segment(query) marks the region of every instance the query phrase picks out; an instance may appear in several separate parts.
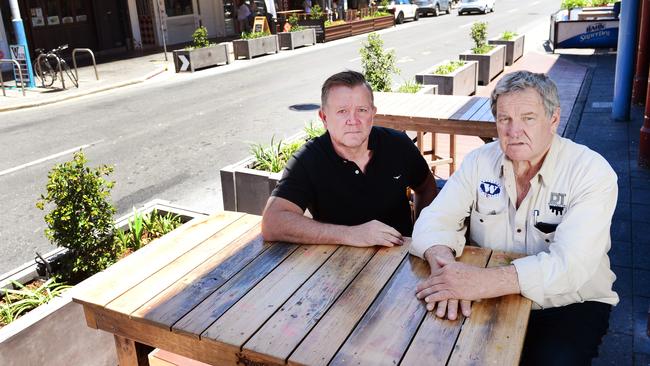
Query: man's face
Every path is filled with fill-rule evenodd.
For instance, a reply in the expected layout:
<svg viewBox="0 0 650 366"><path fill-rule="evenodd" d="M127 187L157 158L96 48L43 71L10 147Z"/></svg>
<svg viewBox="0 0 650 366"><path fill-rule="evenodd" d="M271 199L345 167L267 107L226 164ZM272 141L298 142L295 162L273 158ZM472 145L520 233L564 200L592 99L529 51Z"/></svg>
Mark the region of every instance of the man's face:
<svg viewBox="0 0 650 366"><path fill-rule="evenodd" d="M346 86L335 86L330 89L326 103L320 110L319 115L329 133L335 147L350 149L367 146L367 142L373 122L373 120L376 110L371 100L370 92L362 84L351 88Z"/></svg>
<svg viewBox="0 0 650 366"><path fill-rule="evenodd" d="M559 123L559 109L555 111L550 118L546 115L541 97L535 89L527 88L527 89L502 95L497 98L497 114L496 119L498 136L502 150L513 161L527 161L534 165L538 163L545 155L549 148Z"/></svg>

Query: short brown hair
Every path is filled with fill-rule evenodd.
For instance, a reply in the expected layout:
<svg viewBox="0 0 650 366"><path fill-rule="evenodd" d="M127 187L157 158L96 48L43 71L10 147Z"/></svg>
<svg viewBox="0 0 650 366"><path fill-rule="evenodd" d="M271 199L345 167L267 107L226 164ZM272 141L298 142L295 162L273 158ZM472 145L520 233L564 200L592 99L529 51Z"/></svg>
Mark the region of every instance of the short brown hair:
<svg viewBox="0 0 650 366"><path fill-rule="evenodd" d="M364 75L356 71L346 70L347 71L340 72L329 77L323 84L321 92L321 107L324 107L327 101L328 96L331 89L336 86L345 86L351 88L362 85L369 91L372 103L374 106L374 97L372 88L365 78Z"/></svg>

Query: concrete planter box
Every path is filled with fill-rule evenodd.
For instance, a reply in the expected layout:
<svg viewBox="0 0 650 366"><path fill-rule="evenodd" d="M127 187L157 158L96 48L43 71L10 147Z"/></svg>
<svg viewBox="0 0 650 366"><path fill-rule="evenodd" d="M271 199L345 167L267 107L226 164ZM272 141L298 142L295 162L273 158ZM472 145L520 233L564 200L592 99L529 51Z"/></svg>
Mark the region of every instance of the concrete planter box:
<svg viewBox="0 0 650 366"><path fill-rule="evenodd" d="M488 44L501 45L506 45L506 60L505 65L510 66L521 57L523 56L525 35L521 35L515 36L512 40L492 39L488 40Z"/></svg>
<svg viewBox="0 0 650 366"><path fill-rule="evenodd" d="M470 50L467 51L459 55L460 60L467 60L478 61L478 81L479 85L487 85L494 78L503 71L505 67L506 51L506 47L503 45L496 45L491 51L485 54L475 54Z"/></svg>
<svg viewBox="0 0 650 366"><path fill-rule="evenodd" d="M189 50L173 50L173 56L176 73L186 71L193 72L198 69L224 64L228 64L232 61L229 55L230 47L230 43L224 42L219 44L204 48Z"/></svg>
<svg viewBox="0 0 650 366"><path fill-rule="evenodd" d="M477 89L478 62L474 61L466 61L465 65L460 67L450 74L432 74L439 66L447 64L450 60L446 60L428 69L416 74L415 78L416 82L425 85L438 85L437 93L444 95L474 95Z"/></svg>
<svg viewBox="0 0 650 366"><path fill-rule="evenodd" d="M234 58L238 59L242 57L250 59L256 56L279 52L278 35L270 35L252 39L241 39L233 41L234 54Z"/></svg>
<svg viewBox="0 0 650 366"><path fill-rule="evenodd" d="M281 49L287 48L292 50L298 47L310 45L315 45L317 40L316 35L315 29L311 28L293 32L284 32L278 33L279 47Z"/></svg>
<svg viewBox="0 0 650 366"><path fill-rule="evenodd" d="M254 159L252 156L225 167L220 170L220 175L222 191L223 206L225 210L261 215L268 199L271 193L282 176L283 172L273 173L252 169ZM285 140L286 141L294 141L306 138L303 131Z"/></svg>
<svg viewBox="0 0 650 366"><path fill-rule="evenodd" d="M0 365L7 366L41 365L58 366L80 365L89 366L113 366L118 363L113 336L108 333L89 328L86 324L82 306L71 301L76 288L72 288L59 297L31 311L0 330ZM169 212L177 214L187 221L207 215L169 205L166 201L153 200L138 211L145 213L156 209L163 214ZM22 283L30 281L38 276L35 264L28 264L20 267L20 271L10 271L11 275L2 275L0 282L5 288L12 279ZM127 226L131 214L118 219L115 227L122 228ZM45 257L62 254L58 250Z"/></svg>

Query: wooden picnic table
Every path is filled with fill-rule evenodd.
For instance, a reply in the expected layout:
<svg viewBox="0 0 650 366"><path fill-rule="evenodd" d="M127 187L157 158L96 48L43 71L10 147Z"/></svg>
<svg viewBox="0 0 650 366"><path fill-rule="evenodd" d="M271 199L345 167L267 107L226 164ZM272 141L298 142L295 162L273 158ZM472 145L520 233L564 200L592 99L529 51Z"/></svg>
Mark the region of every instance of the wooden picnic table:
<svg viewBox="0 0 650 366"><path fill-rule="evenodd" d="M88 326L114 334L120 366L147 364L147 351L155 347L213 365L302 365L361 365L518 364L531 305L530 301L517 294L475 303L471 317L454 321L437 319L415 296L415 285L429 275L428 265L420 259L409 255L407 246L388 248L360 248L330 245L305 245L263 242L260 232L261 216L230 212L221 212L205 218L198 219L155 241L79 285L73 296L74 301L83 305ZM478 266L497 266L506 264L517 256L469 246L460 260Z"/></svg>
<svg viewBox="0 0 650 366"><path fill-rule="evenodd" d="M496 125L492 116L490 99L486 97L396 93L375 93L375 104L377 108L377 113L374 120L375 125L401 130L424 132L429 132L433 134L432 145L433 155L438 156L435 145L435 134L441 133L450 135L450 155L451 159L450 174L454 172L457 161L455 147L456 135L476 136L486 140L497 137Z"/></svg>

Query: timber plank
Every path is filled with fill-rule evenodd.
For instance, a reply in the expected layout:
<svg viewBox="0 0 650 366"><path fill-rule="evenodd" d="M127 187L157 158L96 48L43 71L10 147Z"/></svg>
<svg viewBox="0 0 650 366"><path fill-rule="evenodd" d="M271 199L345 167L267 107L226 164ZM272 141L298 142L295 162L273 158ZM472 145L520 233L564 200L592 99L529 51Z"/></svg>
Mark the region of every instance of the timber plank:
<svg viewBox="0 0 650 366"><path fill-rule="evenodd" d="M474 105L481 97L472 96L466 101L464 103L456 112L449 117L449 119L460 119L462 115Z"/></svg>
<svg viewBox="0 0 650 366"><path fill-rule="evenodd" d="M239 213L224 211L195 222L179 230L175 230L151 243L125 258L112 265L106 270L81 283L73 296L74 301L79 303L104 306L123 293L206 239L243 216L243 213Z"/></svg>
<svg viewBox="0 0 650 366"><path fill-rule="evenodd" d="M272 245L269 249L265 251L209 296L171 327L173 332L181 333L198 338L201 333L220 317L234 304L243 297L246 293L263 279L290 255L294 252L298 245L281 243L277 243Z"/></svg>
<svg viewBox="0 0 650 366"><path fill-rule="evenodd" d="M462 330L453 353L449 361L449 365L465 365L469 364L484 365L488 364L495 365L518 365L524 340L531 307L531 301L519 295L509 295L496 299L487 299L473 305L471 317L467 320ZM488 267L502 266L509 265L511 261L523 255L493 251Z"/></svg>
<svg viewBox="0 0 650 366"><path fill-rule="evenodd" d="M300 247L295 251L273 271L269 274L215 322L201 334L201 339L208 339L240 347L272 316L278 309L339 247L334 245L306 245Z"/></svg>
<svg viewBox="0 0 650 366"><path fill-rule="evenodd" d="M483 104L480 109L475 112L469 119L469 120L474 121L480 121L482 116L487 112L491 111L491 105L488 100L487 102Z"/></svg>
<svg viewBox="0 0 650 366"><path fill-rule="evenodd" d="M459 310L459 317L454 321L438 318L434 312L428 312L417 333L403 359L400 365L444 365L449 358L465 318ZM485 267L488 262L491 251L487 249L466 246L461 257L459 258L460 262L480 267Z"/></svg>
<svg viewBox="0 0 650 366"><path fill-rule="evenodd" d="M291 355L289 359L289 364L296 365L302 364L307 365L326 365L332 358L371 304L384 285L407 254L411 238L406 238L405 243L402 247L380 248L350 285L336 301Z"/></svg>
<svg viewBox="0 0 650 366"><path fill-rule="evenodd" d="M264 242L260 232L260 225L257 225L223 250L216 254L137 310L131 316L135 319L140 319L171 327L176 322L220 287L233 276L273 244Z"/></svg>
<svg viewBox="0 0 650 366"><path fill-rule="evenodd" d="M488 101L486 98L479 98L481 99L476 99L473 105L468 109L465 112L458 120L463 121L470 120L473 115L477 113Z"/></svg>
<svg viewBox="0 0 650 366"><path fill-rule="evenodd" d="M308 281L303 284L300 288L264 325L243 347L242 358L257 362L274 362L283 364L290 354L350 283L377 251L375 247L366 248L340 247L330 258Z"/></svg>
<svg viewBox="0 0 650 366"><path fill-rule="evenodd" d="M209 238L180 256L160 270L133 287L108 304L106 308L125 314L130 314L141 306L172 285L207 259L222 250L239 237L251 229L260 225L261 216L247 214L232 224L219 231Z"/></svg>
<svg viewBox="0 0 650 366"><path fill-rule="evenodd" d="M408 256L402 263L350 336L335 356L329 365L349 365L353 364L374 365L396 365L400 361L410 342L427 311L422 302L415 297L415 289L417 284L428 276L429 272L427 263L419 258Z"/></svg>
<svg viewBox="0 0 650 366"><path fill-rule="evenodd" d="M222 346L216 346L192 337L172 333L168 329L145 323L131 321L127 315L121 314L108 310L84 305L84 311L94 311L97 320L98 328L123 338L130 342L136 342L145 345L161 348L174 353L213 365L225 366L230 365L235 366L238 360L236 354L238 350Z"/></svg>

